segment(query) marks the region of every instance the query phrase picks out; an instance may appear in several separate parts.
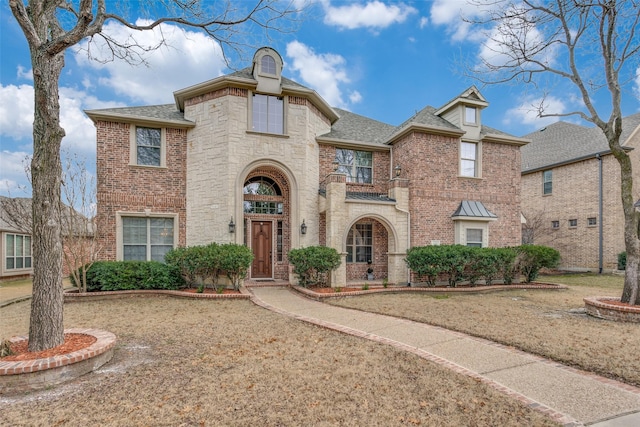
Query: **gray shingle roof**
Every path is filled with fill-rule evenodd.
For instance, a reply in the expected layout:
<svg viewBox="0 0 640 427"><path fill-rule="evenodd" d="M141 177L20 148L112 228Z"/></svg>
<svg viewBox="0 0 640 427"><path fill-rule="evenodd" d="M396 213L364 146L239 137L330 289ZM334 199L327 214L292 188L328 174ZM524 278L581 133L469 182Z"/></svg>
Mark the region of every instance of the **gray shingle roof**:
<svg viewBox="0 0 640 427"><path fill-rule="evenodd" d="M485 218L489 219L493 218L497 218L497 215L493 213L486 208L482 202L478 201L473 201L463 200L458 207L452 216L453 217L466 217Z"/></svg>
<svg viewBox="0 0 640 427"><path fill-rule="evenodd" d="M150 119L155 120L184 122L186 124L192 123L191 121L184 119L184 114L177 109L175 104L166 104L162 105L114 108L91 110L87 111L88 114L95 113L103 113L114 114L133 117L140 119Z"/></svg>
<svg viewBox="0 0 640 427"><path fill-rule="evenodd" d="M383 144L389 135L394 131L395 127L354 113L341 109L333 108L340 117L333 125L330 132L321 136L327 138L346 140L350 141L369 142Z"/></svg>
<svg viewBox="0 0 640 427"><path fill-rule="evenodd" d="M436 110L433 106L427 106L419 111L413 116L396 128L398 132L407 127L414 125L421 125L433 127L438 127L458 131L462 130L461 129L441 117L434 114Z"/></svg>
<svg viewBox="0 0 640 427"><path fill-rule="evenodd" d="M522 162L522 172L533 171L558 164L567 163L609 151L609 147L605 137L601 130L596 127L588 127L560 121L552 124L544 128L524 136L524 138L531 139L530 143L521 148ZM624 144L640 124L640 112L623 118L623 129L620 141Z"/></svg>

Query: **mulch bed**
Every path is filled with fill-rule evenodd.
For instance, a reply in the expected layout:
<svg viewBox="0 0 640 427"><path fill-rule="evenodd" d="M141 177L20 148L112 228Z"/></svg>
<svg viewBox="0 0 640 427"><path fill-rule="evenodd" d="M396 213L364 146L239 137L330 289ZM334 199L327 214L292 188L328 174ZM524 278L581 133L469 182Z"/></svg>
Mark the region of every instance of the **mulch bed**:
<svg viewBox="0 0 640 427"><path fill-rule="evenodd" d="M63 355L88 347L97 341L96 337L90 335L74 333L64 334L64 343L56 347L46 350L38 352L28 352L28 339L24 339L10 344L12 355L0 358L1 361L22 361L40 359Z"/></svg>

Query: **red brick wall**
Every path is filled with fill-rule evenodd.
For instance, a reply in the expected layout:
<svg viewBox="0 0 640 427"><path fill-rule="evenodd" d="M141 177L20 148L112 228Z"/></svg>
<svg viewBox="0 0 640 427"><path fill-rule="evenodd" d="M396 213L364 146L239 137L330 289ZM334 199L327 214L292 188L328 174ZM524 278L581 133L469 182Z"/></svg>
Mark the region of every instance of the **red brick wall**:
<svg viewBox="0 0 640 427"><path fill-rule="evenodd" d="M402 178L409 179L409 201L411 216L411 246L430 245L432 240L438 240L443 244L455 244L454 221L450 218L462 200L482 201L485 207L498 216L498 220L490 223L489 230L489 246L496 247L518 245L521 239L520 206L520 156L519 147L501 144L482 143L482 178L459 177L459 138L413 132L394 144L394 159L402 168Z"/></svg>
<svg viewBox="0 0 640 427"><path fill-rule="evenodd" d="M347 263L346 267L347 281L357 281L362 280L364 284L367 277L367 270L371 267L374 271L374 280L381 280L388 277L388 234L386 228L378 221L374 219L365 219L358 221L358 224L367 224L371 223L373 227L373 255L372 264L362 263Z"/></svg>
<svg viewBox="0 0 640 427"><path fill-rule="evenodd" d="M130 166L130 124L98 121L96 125L97 131L97 221L98 243L102 249L99 256L103 260L116 260L116 211L143 212L148 209L153 213L165 213L178 214L178 224L174 224L178 229L178 245L186 245L186 151L187 131L183 129L166 129L166 168Z"/></svg>

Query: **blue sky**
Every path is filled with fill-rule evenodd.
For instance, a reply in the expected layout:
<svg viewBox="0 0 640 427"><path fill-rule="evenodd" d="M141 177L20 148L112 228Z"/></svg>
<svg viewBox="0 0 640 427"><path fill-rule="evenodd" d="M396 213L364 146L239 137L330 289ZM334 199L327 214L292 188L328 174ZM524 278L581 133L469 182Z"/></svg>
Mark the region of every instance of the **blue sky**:
<svg viewBox="0 0 640 427"><path fill-rule="evenodd" d="M272 40L261 43L275 48L285 60L284 75L315 90L332 105L396 126L427 105L439 107L475 83L490 104L483 112L483 123L517 136L522 136L559 119L555 118L538 119L530 106L543 95L536 88L516 85L483 86L463 75L462 66L475 64L485 52L486 35L464 23L460 16L478 16L479 11L462 0L406 1L359 0L349 1L319 0L313 3L294 33L273 34ZM165 24L163 32L171 47L160 49L147 57L148 66L134 67L119 61L103 63L88 60L85 52L77 48L68 51L60 83L61 118L66 134L63 144L66 150L86 158L89 172L95 172L95 129L82 110L113 107L173 103L173 91L231 72L221 60L219 47L199 33ZM9 9L8 2L2 1L0 10L0 195L26 196L19 187L27 184L23 160L32 152L33 86L28 46ZM548 94L549 109L561 113L580 107L576 91L559 86ZM640 111L640 71L630 80L623 93L623 111L626 116ZM138 40L152 44L159 36L158 32L148 32L136 36ZM111 34L122 37L127 31L111 21L106 28ZM233 63L237 69L250 65L248 61ZM134 11L131 21L138 19Z"/></svg>

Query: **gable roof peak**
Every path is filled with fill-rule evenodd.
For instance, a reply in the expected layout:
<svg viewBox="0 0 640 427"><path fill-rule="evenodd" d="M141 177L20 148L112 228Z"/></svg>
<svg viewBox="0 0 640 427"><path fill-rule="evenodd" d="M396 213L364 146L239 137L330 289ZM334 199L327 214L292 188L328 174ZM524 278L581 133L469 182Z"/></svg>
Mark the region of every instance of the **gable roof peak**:
<svg viewBox="0 0 640 427"><path fill-rule="evenodd" d="M460 105L471 105L483 109L489 105L488 101L483 96L475 85L473 85L449 101L435 111L434 114L439 116L444 113Z"/></svg>

